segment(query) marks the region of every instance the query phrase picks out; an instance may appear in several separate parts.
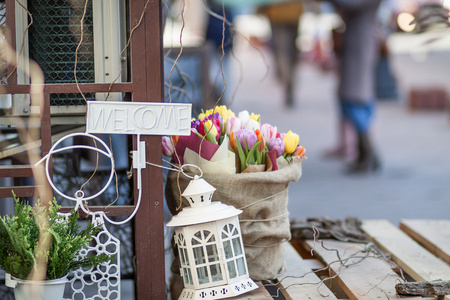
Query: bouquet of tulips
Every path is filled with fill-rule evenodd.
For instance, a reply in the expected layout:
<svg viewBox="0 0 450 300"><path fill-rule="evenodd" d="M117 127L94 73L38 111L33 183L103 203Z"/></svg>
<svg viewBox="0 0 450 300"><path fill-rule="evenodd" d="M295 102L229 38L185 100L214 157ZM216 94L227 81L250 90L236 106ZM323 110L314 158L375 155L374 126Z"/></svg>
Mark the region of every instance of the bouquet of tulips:
<svg viewBox="0 0 450 300"><path fill-rule="evenodd" d="M162 143L163 155L172 158L176 164L193 164L198 166L206 173L230 173L268 171L274 171L290 163L293 157L303 157L305 153L305 148L299 144L299 135L290 131L286 133L279 133L276 126L259 122L261 116L244 110L236 114L224 105L213 108L201 113L197 119L193 119L191 123L191 136L162 136Z"/></svg>

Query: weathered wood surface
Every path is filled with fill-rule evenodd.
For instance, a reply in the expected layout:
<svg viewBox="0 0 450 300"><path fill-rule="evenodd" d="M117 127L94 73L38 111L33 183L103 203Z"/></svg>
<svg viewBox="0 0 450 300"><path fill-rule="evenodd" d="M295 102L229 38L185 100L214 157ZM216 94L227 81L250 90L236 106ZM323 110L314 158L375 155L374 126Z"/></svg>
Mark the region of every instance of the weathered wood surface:
<svg viewBox="0 0 450 300"><path fill-rule="evenodd" d="M450 280L450 268L446 263L429 252L401 230L385 220L373 220L369 221L364 221L362 228L374 243L383 251L391 254L391 258L399 267L416 281L428 281L441 280L445 281ZM450 296L445 296L445 300L450 300Z"/></svg>
<svg viewBox="0 0 450 300"><path fill-rule="evenodd" d="M305 242L326 264L330 265L331 275L335 276L338 284L351 300L360 299L368 300L371 299L375 300L382 299L400 299L396 293L395 289L395 285L400 279L398 275L391 269L391 265L385 260L377 257L371 253L367 252L364 244L349 243L332 240L324 240L320 243L312 241ZM407 299L423 299L420 297L410 297Z"/></svg>
<svg viewBox="0 0 450 300"><path fill-rule="evenodd" d="M416 282L400 283L395 286L396 290L398 294L405 295L416 295L425 296L429 295L442 296L450 294L450 281L434 281L432 282L428 281L423 282Z"/></svg>
<svg viewBox="0 0 450 300"><path fill-rule="evenodd" d="M363 221L363 230L368 234L372 241L382 250L391 254L394 262L416 281L450 280L450 267L440 259L433 255L410 237L392 224L385 220Z"/></svg>
<svg viewBox="0 0 450 300"><path fill-rule="evenodd" d="M429 251L450 264L450 220L401 220L399 227L402 230L422 245Z"/></svg>
<svg viewBox="0 0 450 300"><path fill-rule="evenodd" d="M325 284L321 283L321 279L309 268L307 263L300 257L298 253L290 243L284 243L286 271L283 275L278 278L281 292L287 300L300 300L304 299L313 300L319 300L328 299L330 300L337 299L333 293Z"/></svg>

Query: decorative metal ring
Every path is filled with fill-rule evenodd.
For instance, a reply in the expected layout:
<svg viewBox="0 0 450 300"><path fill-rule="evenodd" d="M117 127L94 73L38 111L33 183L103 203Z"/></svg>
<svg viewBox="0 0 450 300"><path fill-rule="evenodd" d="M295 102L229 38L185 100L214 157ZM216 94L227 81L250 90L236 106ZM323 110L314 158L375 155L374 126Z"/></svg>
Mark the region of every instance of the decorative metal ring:
<svg viewBox="0 0 450 300"><path fill-rule="evenodd" d="M85 201L87 201L97 197L101 194L107 189L111 182L114 177L114 163L112 151L109 148L104 141L97 137L88 133L73 133L64 137L59 140L52 146L50 150L46 156L46 164L45 170L47 179L53 190L63 197L70 200L75 201L82 199ZM100 153L104 155L110 159L111 163L111 170L110 175L108 180L104 186L100 191L95 194L88 197L84 198L84 191L79 190L75 193L75 197L71 197L61 192L54 184L51 178L49 170L49 158L55 153L76 148L80 148L89 149ZM95 147L83 145L76 145L65 147L59 149L55 149L61 142L65 140L75 136L83 136L91 138L97 141L103 146L106 151L100 149ZM80 198L79 192L82 193Z"/></svg>
<svg viewBox="0 0 450 300"><path fill-rule="evenodd" d="M201 168L199 166L192 164L185 164L180 167L181 173L187 177L192 179L196 176L199 176L197 175L192 176L185 173L183 168L188 166L197 168L200 172L199 178L201 178L203 176L203 172Z"/></svg>

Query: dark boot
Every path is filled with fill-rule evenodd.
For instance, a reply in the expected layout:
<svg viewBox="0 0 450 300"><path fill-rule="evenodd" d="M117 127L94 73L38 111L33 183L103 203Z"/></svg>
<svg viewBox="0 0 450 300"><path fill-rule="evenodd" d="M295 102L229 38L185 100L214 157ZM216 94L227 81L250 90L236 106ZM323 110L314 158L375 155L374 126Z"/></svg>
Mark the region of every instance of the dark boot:
<svg viewBox="0 0 450 300"><path fill-rule="evenodd" d="M368 133L358 133L357 139L358 147L358 156L355 162L351 164L347 171L350 173L367 173L379 170L380 166L379 160L374 150Z"/></svg>

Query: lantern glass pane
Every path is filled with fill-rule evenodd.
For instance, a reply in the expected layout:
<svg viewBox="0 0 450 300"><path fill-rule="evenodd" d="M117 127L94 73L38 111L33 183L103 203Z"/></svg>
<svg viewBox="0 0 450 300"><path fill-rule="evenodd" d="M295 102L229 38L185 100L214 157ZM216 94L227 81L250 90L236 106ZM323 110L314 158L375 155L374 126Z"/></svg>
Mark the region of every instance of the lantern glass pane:
<svg viewBox="0 0 450 300"><path fill-rule="evenodd" d="M189 284L192 285L193 285L193 281L192 276L191 269L187 269L189 277Z"/></svg>
<svg viewBox="0 0 450 300"><path fill-rule="evenodd" d="M235 265L234 260L227 262L227 266L230 279L237 277L237 274Z"/></svg>
<svg viewBox="0 0 450 300"><path fill-rule="evenodd" d="M184 282L185 284L189 284L190 280L189 272L188 274L189 269L183 268L183 274Z"/></svg>
<svg viewBox="0 0 450 300"><path fill-rule="evenodd" d="M199 231L195 233L194 236L195 237L199 240L202 240L201 231Z"/></svg>
<svg viewBox="0 0 450 300"><path fill-rule="evenodd" d="M231 244L229 240L225 241L223 243L226 259L229 259L233 257L233 254Z"/></svg>
<svg viewBox="0 0 450 300"><path fill-rule="evenodd" d="M210 245L207 245L206 247L208 259L208 262L214 262L219 260L219 254L218 256L217 246L214 244Z"/></svg>
<svg viewBox="0 0 450 300"><path fill-rule="evenodd" d="M204 237L202 238L207 240L211 234L211 232L206 230L204 230L203 233Z"/></svg>
<svg viewBox="0 0 450 300"><path fill-rule="evenodd" d="M244 259L245 258L241 257L236 260L239 276L246 275L247 273L245 264Z"/></svg>
<svg viewBox="0 0 450 300"><path fill-rule="evenodd" d="M197 269L197 272L199 284L204 284L209 283L209 281L208 270L206 266L202 267L198 267Z"/></svg>
<svg viewBox="0 0 450 300"><path fill-rule="evenodd" d="M242 254L242 250L240 241L239 237L232 239L234 252L234 255L237 256Z"/></svg>
<svg viewBox="0 0 450 300"><path fill-rule="evenodd" d="M186 265L186 262L184 254L184 250L183 248L179 248L179 250L181 262L182 265Z"/></svg>
<svg viewBox="0 0 450 300"><path fill-rule="evenodd" d="M189 258L187 254L187 249L185 248L181 249L183 250L186 263L187 267L188 266L190 265L189 260Z"/></svg>
<svg viewBox="0 0 450 300"><path fill-rule="evenodd" d="M219 264L215 264L210 266L210 270L212 281L214 282L223 280L223 277L221 269Z"/></svg>
<svg viewBox="0 0 450 300"><path fill-rule="evenodd" d="M213 234L212 233L207 241L207 243L215 242L215 235Z"/></svg>
<svg viewBox="0 0 450 300"><path fill-rule="evenodd" d="M239 235L239 233L236 227L235 227L233 231L233 236Z"/></svg>
<svg viewBox="0 0 450 300"><path fill-rule="evenodd" d="M205 257L204 251L203 247L194 247L193 250L195 263L196 265L203 264L206 262Z"/></svg>

